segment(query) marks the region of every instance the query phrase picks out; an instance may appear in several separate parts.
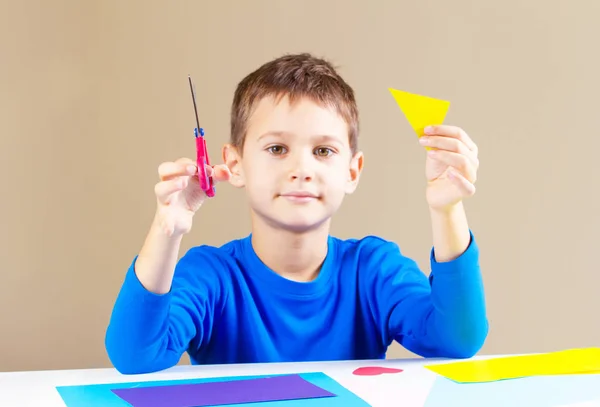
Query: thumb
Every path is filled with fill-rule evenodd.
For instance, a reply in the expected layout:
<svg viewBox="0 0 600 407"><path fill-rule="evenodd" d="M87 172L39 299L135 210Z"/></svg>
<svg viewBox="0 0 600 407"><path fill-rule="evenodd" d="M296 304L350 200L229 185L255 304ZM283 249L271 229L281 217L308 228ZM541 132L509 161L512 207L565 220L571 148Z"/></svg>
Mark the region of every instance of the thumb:
<svg viewBox="0 0 600 407"><path fill-rule="evenodd" d="M219 164L212 167L207 166L206 171L207 171L207 175L213 177L214 182L223 182L228 181L231 177L231 172L227 166L223 164Z"/></svg>

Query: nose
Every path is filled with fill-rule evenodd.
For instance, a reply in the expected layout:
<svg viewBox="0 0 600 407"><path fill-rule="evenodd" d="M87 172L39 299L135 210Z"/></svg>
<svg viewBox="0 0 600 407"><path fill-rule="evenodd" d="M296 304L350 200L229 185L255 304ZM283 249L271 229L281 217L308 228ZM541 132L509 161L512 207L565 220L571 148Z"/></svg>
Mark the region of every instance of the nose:
<svg viewBox="0 0 600 407"><path fill-rule="evenodd" d="M291 166L290 167L289 177L290 181L296 181L309 182L314 179L314 170L312 160L312 154L300 153L294 155L290 161Z"/></svg>

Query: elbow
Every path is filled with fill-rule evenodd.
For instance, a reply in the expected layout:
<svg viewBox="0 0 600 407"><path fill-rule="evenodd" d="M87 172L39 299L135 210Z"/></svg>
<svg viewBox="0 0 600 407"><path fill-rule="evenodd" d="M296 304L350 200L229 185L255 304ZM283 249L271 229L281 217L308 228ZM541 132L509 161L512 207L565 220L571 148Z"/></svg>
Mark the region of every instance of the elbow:
<svg viewBox="0 0 600 407"><path fill-rule="evenodd" d="M131 360L130 360L125 356L126 352L125 352L116 345L114 340L107 334L105 341L105 349L109 360L112 366L120 373L126 375L137 374L138 372Z"/></svg>
<svg viewBox="0 0 600 407"><path fill-rule="evenodd" d="M107 348L108 357L112 365L116 371L123 375L132 375L152 373L157 371L161 369L153 369L140 363L140 358L136 358L135 354L130 354L133 356L128 356L123 352L116 351L109 348Z"/></svg>
<svg viewBox="0 0 600 407"><path fill-rule="evenodd" d="M120 374L125 375L134 375L138 374L151 373L144 371L140 370L139 367L134 364L128 362L123 360L117 359L112 359L111 357L111 362L113 366Z"/></svg>
<svg viewBox="0 0 600 407"><path fill-rule="evenodd" d="M478 353L482 346L473 342L466 343L466 342L456 346L448 349L445 353L444 357L455 359L468 359L474 357Z"/></svg>
<svg viewBox="0 0 600 407"><path fill-rule="evenodd" d="M123 375L134 375L139 374L150 373L148 371L144 371L138 363L132 358L127 357L122 353L111 351L107 349L108 356L111 363L114 368L118 372Z"/></svg>
<svg viewBox="0 0 600 407"><path fill-rule="evenodd" d="M471 329L464 331L449 343L444 356L446 357L458 359L467 359L476 355L482 348L488 336L489 328L487 321L485 323Z"/></svg>
<svg viewBox="0 0 600 407"><path fill-rule="evenodd" d="M120 374L127 375L131 375L149 373L149 371L144 370L140 364L140 359L136 356L132 349L128 349L124 341L120 340L110 333L110 327L105 337L105 349L109 360L112 365Z"/></svg>
<svg viewBox="0 0 600 407"><path fill-rule="evenodd" d="M177 361L173 362L174 358L167 351L160 357L160 352L149 351L145 353L141 353L133 344L128 343L121 338L114 336L107 332L105 339L105 348L108 357L112 365L120 374L127 375L132 375L154 373L166 369L175 365Z"/></svg>

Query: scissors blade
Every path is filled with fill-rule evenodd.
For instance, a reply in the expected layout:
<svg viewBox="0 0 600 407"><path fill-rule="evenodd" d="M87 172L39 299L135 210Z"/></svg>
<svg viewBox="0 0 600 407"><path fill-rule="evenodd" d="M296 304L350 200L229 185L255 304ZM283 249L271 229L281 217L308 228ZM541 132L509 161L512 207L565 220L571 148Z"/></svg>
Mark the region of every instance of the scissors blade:
<svg viewBox="0 0 600 407"><path fill-rule="evenodd" d="M195 117L198 131L200 131L200 127L197 109L196 98L195 92L195 88L194 86L190 75L188 75L189 82L192 98L194 109Z"/></svg>

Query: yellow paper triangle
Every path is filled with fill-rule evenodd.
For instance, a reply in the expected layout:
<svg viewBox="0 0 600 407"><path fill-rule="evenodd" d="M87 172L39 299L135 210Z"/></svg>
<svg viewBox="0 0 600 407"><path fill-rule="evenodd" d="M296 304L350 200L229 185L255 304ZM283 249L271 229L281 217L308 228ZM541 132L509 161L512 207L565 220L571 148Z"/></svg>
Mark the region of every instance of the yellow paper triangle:
<svg viewBox="0 0 600 407"><path fill-rule="evenodd" d="M533 376L579 374L595 374L600 373L600 348L586 348L582 349L573 349L549 353L519 356L503 357L470 361L465 361L431 365L425 367L447 378L460 383L470 383L487 382Z"/></svg>
<svg viewBox="0 0 600 407"><path fill-rule="evenodd" d="M424 128L429 125L436 125L443 124L447 112L449 108L450 102L445 100L436 99L431 97L414 94L390 88L389 90L408 121L418 137L424 136Z"/></svg>

